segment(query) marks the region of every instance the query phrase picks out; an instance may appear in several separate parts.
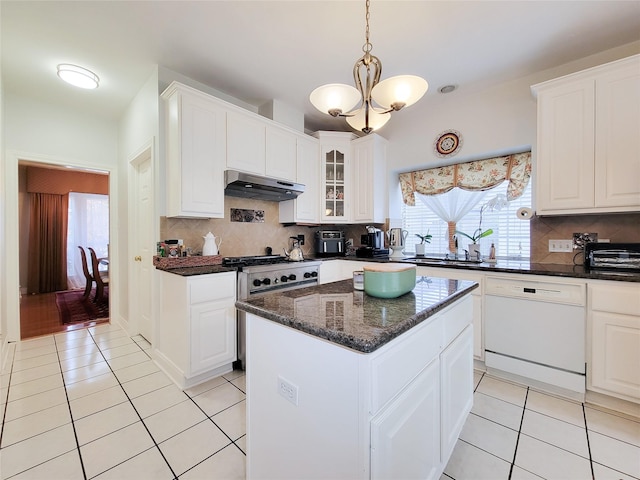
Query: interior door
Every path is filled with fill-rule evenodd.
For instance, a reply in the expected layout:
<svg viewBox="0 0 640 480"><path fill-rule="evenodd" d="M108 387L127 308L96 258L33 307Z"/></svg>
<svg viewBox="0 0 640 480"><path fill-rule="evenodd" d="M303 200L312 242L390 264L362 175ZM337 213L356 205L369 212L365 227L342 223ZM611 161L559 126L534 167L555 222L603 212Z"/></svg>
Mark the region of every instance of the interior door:
<svg viewBox="0 0 640 480"><path fill-rule="evenodd" d="M136 318L139 333L152 344L153 330L151 304L153 253L152 249L153 243L153 191L152 186L153 176L151 150L148 149L133 161L135 194L134 201L134 221L132 235L133 247L130 251L134 261L133 274L133 280L131 284L129 297L130 301L132 318Z"/></svg>

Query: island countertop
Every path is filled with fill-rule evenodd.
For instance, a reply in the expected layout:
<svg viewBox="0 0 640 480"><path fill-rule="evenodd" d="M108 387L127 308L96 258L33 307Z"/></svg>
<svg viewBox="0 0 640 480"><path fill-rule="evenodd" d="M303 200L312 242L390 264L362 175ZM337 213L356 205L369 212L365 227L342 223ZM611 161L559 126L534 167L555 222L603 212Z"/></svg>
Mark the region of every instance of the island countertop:
<svg viewBox="0 0 640 480"><path fill-rule="evenodd" d="M477 283L470 281L418 276L415 288L411 292L394 299L375 298L353 288L353 280L347 280L294 290L274 293L236 302L236 308L354 350L364 353L371 353L467 294L478 287Z"/></svg>

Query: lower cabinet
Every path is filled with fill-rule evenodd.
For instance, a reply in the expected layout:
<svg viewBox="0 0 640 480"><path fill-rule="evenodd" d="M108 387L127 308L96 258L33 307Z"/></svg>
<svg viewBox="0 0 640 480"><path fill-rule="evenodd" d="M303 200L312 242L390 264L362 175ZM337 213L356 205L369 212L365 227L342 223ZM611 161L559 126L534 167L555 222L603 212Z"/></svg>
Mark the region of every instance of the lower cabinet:
<svg viewBox="0 0 640 480"><path fill-rule="evenodd" d="M590 353L587 365L587 389L636 403L640 402L640 284L616 282L589 282L588 287L588 315L590 338Z"/></svg>
<svg viewBox="0 0 640 480"><path fill-rule="evenodd" d="M161 279L161 302L160 315L157 328L157 341L154 347L154 359L179 387L185 389L232 370L232 364L236 359L236 315L235 311L236 289L236 272L229 272L185 277L171 273L160 271Z"/></svg>
<svg viewBox="0 0 640 480"><path fill-rule="evenodd" d="M473 360L468 353L473 350L473 328L469 326L440 354L441 413L442 431L441 446L442 462L449 458L454 448L469 413L473 405Z"/></svg>
<svg viewBox="0 0 640 480"><path fill-rule="evenodd" d="M371 479L393 479L410 478L431 479L440 477L441 458L440 391L439 385L440 369L440 362L438 358L430 363L407 388L386 408L371 420Z"/></svg>
<svg viewBox="0 0 640 480"><path fill-rule="evenodd" d="M422 276L430 276L473 281L478 283L479 287L471 292L473 303L473 346L474 358L480 361L484 361L483 319L483 312L484 284L485 274L450 268L440 268L419 266L417 269L417 275Z"/></svg>
<svg viewBox="0 0 640 480"><path fill-rule="evenodd" d="M439 480L473 403L473 356L472 297L467 295L370 354L359 353L251 314L247 314L247 479L269 478L428 479Z"/></svg>

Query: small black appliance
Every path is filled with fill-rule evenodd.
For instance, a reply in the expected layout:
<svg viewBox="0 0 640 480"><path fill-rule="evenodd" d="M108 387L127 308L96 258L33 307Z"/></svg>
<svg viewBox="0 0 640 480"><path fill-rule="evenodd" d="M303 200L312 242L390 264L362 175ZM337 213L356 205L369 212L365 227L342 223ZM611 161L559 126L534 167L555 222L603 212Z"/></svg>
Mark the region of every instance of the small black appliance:
<svg viewBox="0 0 640 480"><path fill-rule="evenodd" d="M345 240L343 231L329 230L323 230L315 232L315 255L318 257L345 256Z"/></svg>
<svg viewBox="0 0 640 480"><path fill-rule="evenodd" d="M610 271L635 272L640 273L640 243L599 243L594 242L585 244L584 257L584 261L586 269L594 269Z"/></svg>

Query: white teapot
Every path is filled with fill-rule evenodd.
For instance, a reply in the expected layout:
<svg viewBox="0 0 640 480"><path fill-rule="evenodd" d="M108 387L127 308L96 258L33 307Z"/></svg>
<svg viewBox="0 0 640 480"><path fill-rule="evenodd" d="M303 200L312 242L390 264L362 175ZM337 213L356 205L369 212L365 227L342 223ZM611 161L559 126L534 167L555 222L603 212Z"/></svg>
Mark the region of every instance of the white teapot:
<svg viewBox="0 0 640 480"><path fill-rule="evenodd" d="M219 251L219 247L223 241L219 236L216 242L216 237L215 237L210 231L207 235L203 236L204 242L202 256L213 256L218 255Z"/></svg>

